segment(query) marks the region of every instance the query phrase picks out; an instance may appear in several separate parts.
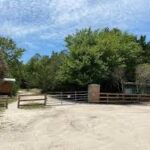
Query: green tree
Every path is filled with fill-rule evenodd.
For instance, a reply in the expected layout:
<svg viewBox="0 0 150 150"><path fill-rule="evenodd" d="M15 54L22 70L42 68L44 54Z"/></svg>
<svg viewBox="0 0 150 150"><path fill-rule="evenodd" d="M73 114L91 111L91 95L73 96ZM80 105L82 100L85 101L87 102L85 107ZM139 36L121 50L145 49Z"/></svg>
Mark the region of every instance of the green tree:
<svg viewBox="0 0 150 150"><path fill-rule="evenodd" d="M3 55L3 58L4 60L7 65L7 74L5 74L5 76L10 77L11 77L15 78L17 82L14 86L13 90L13 94L16 94L17 90L19 87L21 82L21 78L22 62L21 63L20 59L24 51L24 49L18 48L16 44L12 39L8 38L0 37L0 51Z"/></svg>
<svg viewBox="0 0 150 150"><path fill-rule="evenodd" d="M65 52L61 51L63 52L57 53L52 53L51 57L46 56L42 56L38 54L37 54L31 58L27 64L25 66L26 73L25 80L29 85L32 88L38 88L42 89L43 92L45 92L49 90L56 90L54 89L59 88L59 84L56 80L56 75L59 68L62 63L65 56Z"/></svg>
<svg viewBox="0 0 150 150"><path fill-rule="evenodd" d="M0 79L2 79L6 76L8 68L6 63L4 59L3 53L1 51L0 54Z"/></svg>
<svg viewBox="0 0 150 150"><path fill-rule="evenodd" d="M140 54L140 58L139 56L140 60L140 63L150 63L150 58L149 60L150 56L150 42L147 42L146 37L145 35L141 35L139 39L137 39L137 42L141 45L142 49L141 53Z"/></svg>
<svg viewBox="0 0 150 150"><path fill-rule="evenodd" d="M138 90L136 91L143 93L145 93L146 88L149 83L150 85L150 64L146 63L147 64L141 64L137 66L136 71L136 78L137 88Z"/></svg>
<svg viewBox="0 0 150 150"><path fill-rule="evenodd" d="M11 76L15 78L16 78L17 81L20 82L20 74L22 62L21 63L20 59L22 55L25 50L17 47L16 43L11 39L2 37L0 37L0 51L4 54L4 58L7 64L8 64L8 68Z"/></svg>
<svg viewBox="0 0 150 150"><path fill-rule="evenodd" d="M138 63L138 58L141 51L141 47L137 40L136 36L127 33L115 28L110 30L111 29L106 28L102 30L97 30L93 31L89 28L90 29L84 29L66 37L65 42L66 40L66 45L68 49L68 54L66 59L59 73L58 77L62 82L67 83L76 84L80 86L86 86L90 83L102 83L103 81L107 81L113 78L112 74L116 68L121 65L125 66L126 75L128 80L134 80L135 67Z"/></svg>
<svg viewBox="0 0 150 150"><path fill-rule="evenodd" d="M117 68L115 68L113 73L112 74L114 83L117 85L119 91L123 92L124 88L124 84L126 79L125 74L125 67L122 65L118 66Z"/></svg>

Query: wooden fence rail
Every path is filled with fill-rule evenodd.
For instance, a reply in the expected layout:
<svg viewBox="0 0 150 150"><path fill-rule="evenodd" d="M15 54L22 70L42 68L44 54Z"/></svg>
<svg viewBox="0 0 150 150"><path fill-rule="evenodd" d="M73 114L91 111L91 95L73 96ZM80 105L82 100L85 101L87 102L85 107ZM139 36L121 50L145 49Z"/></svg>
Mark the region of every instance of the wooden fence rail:
<svg viewBox="0 0 150 150"><path fill-rule="evenodd" d="M133 103L146 102L150 101L150 95L148 94L131 94L115 93L100 93L99 102L102 103Z"/></svg>
<svg viewBox="0 0 150 150"><path fill-rule="evenodd" d="M28 94L24 95L18 95L18 108L21 106L26 106L27 105L28 107L29 104L24 103L26 104L21 104L21 102L35 102L43 101L45 102L41 104L44 104L46 107L47 99L47 95L35 94Z"/></svg>
<svg viewBox="0 0 150 150"><path fill-rule="evenodd" d="M8 96L6 95L0 95L0 106L8 108Z"/></svg>

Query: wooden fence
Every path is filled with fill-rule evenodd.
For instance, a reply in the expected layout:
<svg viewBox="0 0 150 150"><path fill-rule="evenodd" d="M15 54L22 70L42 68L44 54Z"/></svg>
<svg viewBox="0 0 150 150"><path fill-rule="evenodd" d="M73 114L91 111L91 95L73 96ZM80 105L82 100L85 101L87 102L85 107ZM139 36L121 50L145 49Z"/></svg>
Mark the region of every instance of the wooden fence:
<svg viewBox="0 0 150 150"><path fill-rule="evenodd" d="M18 108L21 106L30 105L25 102L36 102L43 101L43 103L40 103L46 105L48 101L49 106L50 105L61 104L66 104L69 102L75 102L84 101L88 101L88 91L71 91L69 92L50 92L46 94L48 95L40 95L36 94L28 95L19 95L18 98ZM146 102L150 102L150 95L146 94L132 94L114 93L98 93L98 99L100 100L96 102L101 103L112 104L110 103L117 104L122 104L137 103ZM94 93L93 95L95 95Z"/></svg>
<svg viewBox="0 0 150 150"><path fill-rule="evenodd" d="M26 102L36 102L43 101L43 103L38 103L46 106L47 100L47 95L35 94L26 94L24 95L18 95L18 108L21 106L28 106L29 104L30 103L27 104Z"/></svg>
<svg viewBox="0 0 150 150"><path fill-rule="evenodd" d="M6 95L0 95L0 106L7 108L8 108L8 96Z"/></svg>
<svg viewBox="0 0 150 150"><path fill-rule="evenodd" d="M22 95L24 94L18 95L18 108L20 108L20 106L29 106L30 104L33 105L33 103L36 104L53 105L67 104L69 102L86 101L87 101L88 97L88 92L86 91L71 91L67 92L49 92L45 95L37 94L28 94ZM43 103L40 102L44 101L43 102Z"/></svg>
<svg viewBox="0 0 150 150"><path fill-rule="evenodd" d="M150 95L148 94L132 94L116 93L100 93L99 102L102 103L135 103L146 102L150 101Z"/></svg>

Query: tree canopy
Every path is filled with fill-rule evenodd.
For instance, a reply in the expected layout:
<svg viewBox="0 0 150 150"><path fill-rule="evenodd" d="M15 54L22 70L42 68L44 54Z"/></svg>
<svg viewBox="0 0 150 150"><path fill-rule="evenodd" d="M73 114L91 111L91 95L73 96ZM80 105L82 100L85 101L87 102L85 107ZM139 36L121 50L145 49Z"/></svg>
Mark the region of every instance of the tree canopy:
<svg viewBox="0 0 150 150"><path fill-rule="evenodd" d="M121 85L126 81L131 81L135 82L137 79L137 69L140 64L150 64L150 42L146 40L146 36L142 35L138 38L136 35L125 32L120 30L116 28L111 29L107 28L100 30L92 30L91 28L87 28L75 32L74 34L68 35L65 39L66 47L66 51L54 52L48 56L42 56L38 54L34 55L27 63L23 63L20 59L23 54L25 50L21 48L19 48L13 40L8 38L0 37L0 73L1 77L7 76L11 76L17 79L17 84L23 88L41 88L44 92L54 90L60 90L80 88L86 88L88 84L93 83L101 84L103 90L122 90Z"/></svg>
<svg viewBox="0 0 150 150"><path fill-rule="evenodd" d="M21 48L18 48L16 44L13 40L8 38L0 37L0 50L3 55L4 59L8 66L10 76L12 76L20 80L19 78L20 76L20 72L21 68L20 68L21 63L20 59L23 54L23 53L25 50Z"/></svg>
<svg viewBox="0 0 150 150"><path fill-rule="evenodd" d="M2 52L0 52L0 79L2 79L6 76L7 72L7 68L8 70L7 65L6 63Z"/></svg>
<svg viewBox="0 0 150 150"><path fill-rule="evenodd" d="M134 80L134 75L135 67L139 62L139 56L142 51L142 47L137 41L136 35L129 34L118 29L114 29L110 30L107 28L103 30L97 30L93 31L89 28L90 29L84 29L66 37L65 42L66 40L66 46L68 49L68 54L66 59L59 73L60 77L60 81L78 85L81 86L86 86L90 83L101 83L105 80L113 79L112 74L115 68L119 67L121 65L125 65L125 70L129 74L125 77L129 80Z"/></svg>
<svg viewBox="0 0 150 150"><path fill-rule="evenodd" d="M26 75L24 79L30 85L27 85L31 88L35 88L33 87L40 88L45 92L48 90L53 90L57 88L59 88L59 83L57 83L56 78L57 70L58 72L59 68L62 64L63 60L65 56L65 52L63 51L59 53L57 53L53 52L51 56L52 57L46 56L42 56L38 54L37 54L31 58L27 64L25 66L25 73Z"/></svg>
<svg viewBox="0 0 150 150"><path fill-rule="evenodd" d="M16 44L12 39L3 37L0 37L0 74L1 74L0 78L9 77L17 78L16 79L17 83L16 84L14 87L13 92L15 94L20 85L22 76L21 72L22 68L21 56L23 55L23 53L25 50L21 48L18 48Z"/></svg>

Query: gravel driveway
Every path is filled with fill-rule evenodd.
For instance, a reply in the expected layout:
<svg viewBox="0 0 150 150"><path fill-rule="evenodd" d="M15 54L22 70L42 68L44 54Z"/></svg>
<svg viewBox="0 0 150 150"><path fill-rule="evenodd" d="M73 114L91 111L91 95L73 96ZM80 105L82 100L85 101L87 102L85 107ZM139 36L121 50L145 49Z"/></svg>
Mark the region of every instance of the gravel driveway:
<svg viewBox="0 0 150 150"><path fill-rule="evenodd" d="M48 106L44 108L40 107L31 109L25 108L21 109L17 109L17 103L15 102L10 104L8 109L1 114L0 121L0 150L150 150L150 106L130 105L121 106L119 105L105 105L83 104L77 104L57 106Z"/></svg>

